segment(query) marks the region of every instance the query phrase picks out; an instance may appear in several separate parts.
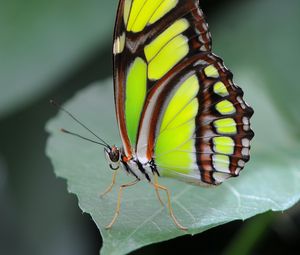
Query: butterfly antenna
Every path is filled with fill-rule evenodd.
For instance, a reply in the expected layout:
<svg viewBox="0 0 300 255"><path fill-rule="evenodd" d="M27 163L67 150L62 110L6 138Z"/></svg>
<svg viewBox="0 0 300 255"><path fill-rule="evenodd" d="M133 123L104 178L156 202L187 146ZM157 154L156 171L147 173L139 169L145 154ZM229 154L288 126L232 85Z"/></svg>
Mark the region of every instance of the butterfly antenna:
<svg viewBox="0 0 300 255"><path fill-rule="evenodd" d="M50 100L50 104L51 104L60 110L64 112L68 115L76 122L88 131L98 139L102 142L100 143L96 142L90 139L84 137L78 134L76 134L72 132L68 131L64 129L61 129L62 132L76 136L85 140L91 141L91 142L100 144L110 149L111 147L101 138L90 129L84 124L80 121L72 114L55 101L54 100Z"/></svg>
<svg viewBox="0 0 300 255"><path fill-rule="evenodd" d="M90 142L106 147L107 147L107 145L100 142L98 142L94 140L84 137L83 136L73 132L67 130L62 128L63 129L60 129L61 132L77 137Z"/></svg>

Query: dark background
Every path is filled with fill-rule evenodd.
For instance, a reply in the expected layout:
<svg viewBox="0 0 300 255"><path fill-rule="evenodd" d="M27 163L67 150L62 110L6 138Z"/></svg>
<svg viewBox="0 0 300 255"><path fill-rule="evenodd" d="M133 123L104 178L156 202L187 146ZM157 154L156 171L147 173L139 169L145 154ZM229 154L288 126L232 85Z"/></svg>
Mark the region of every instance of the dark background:
<svg viewBox="0 0 300 255"><path fill-rule="evenodd" d="M82 54L73 59L71 50L76 43L70 39L70 47L63 44L64 50L70 61L60 63L56 78L44 70L53 66L47 64L48 59L40 58L40 49L32 46L23 50L34 56L23 62L30 67L32 62L38 62L38 65L32 65L32 72L25 75L12 66L10 70L4 68L12 61L19 61L20 55L9 55L4 40L7 35L17 38L18 33L22 33L26 37L31 37L39 44L39 36L49 35L51 30L46 24L74 30L75 38L86 28L76 25L76 29L72 26L72 22L66 21L66 25L44 20L47 16L34 14L42 12L40 8L49 9L49 17L59 15L55 10L62 10L67 17L72 8L78 8L80 14L80 6L90 5L93 10L95 6L102 10L107 5L107 1L75 1L76 5L71 1L29 1L0 1L2 18L0 16L0 27L10 31L0 31L0 60L3 77L10 71L12 80L0 79L0 94L5 97L9 86L17 85L18 96L15 103L0 114L0 254L46 255L51 254L59 255L98 254L101 244L101 237L90 216L82 213L77 205L76 196L66 193L66 181L55 178L49 159L44 155L47 135L44 129L45 123L57 113L48 103L49 99L53 98L63 103L72 97L75 92L87 86L92 82L112 76L111 49L113 22L111 17L116 13L109 13L105 16L101 15L87 14L93 27L102 29L97 36L91 37L90 41L82 44L77 50ZM299 254L295 251L300 250L299 211L297 206L285 214L265 214L243 222L234 222L212 229L194 237L187 236L140 249L132 254L167 254L182 253L192 250L189 254L233 254L234 250L238 254ZM210 23L223 22L218 20L218 14L233 7L238 3L247 4L252 1L230 0L202 1L201 5ZM51 47L60 47L61 38L57 37L52 41L46 38L43 42L50 45L42 45L51 52ZM37 36L29 33L31 24L40 24L43 33ZM14 41L15 53L24 47L24 41ZM289 19L288 13L278 9L278 19ZM30 88L30 83L36 82L34 76L42 76L36 88ZM20 23L20 13L24 14L25 21L22 30L17 27ZM299 28L299 24L291 20L290 26ZM118 1L113 1L111 10L115 10ZM292 36L285 38L286 41L294 40ZM103 30L103 26L109 27L108 32ZM270 10L266 10L266 21ZM294 1L286 1L287 6ZM31 89L32 96L26 94ZM10 56L4 60L1 56ZM84 17L78 16L77 20ZM26 22L31 18L31 22ZM89 26L88 22L84 25Z"/></svg>

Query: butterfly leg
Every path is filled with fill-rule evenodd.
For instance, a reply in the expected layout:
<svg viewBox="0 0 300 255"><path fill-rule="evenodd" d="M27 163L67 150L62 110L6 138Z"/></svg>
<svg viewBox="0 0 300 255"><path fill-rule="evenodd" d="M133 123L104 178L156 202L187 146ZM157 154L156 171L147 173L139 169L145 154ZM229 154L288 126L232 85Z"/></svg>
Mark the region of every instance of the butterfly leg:
<svg viewBox="0 0 300 255"><path fill-rule="evenodd" d="M154 186L157 197L162 206L163 206L165 205L159 193L159 188L157 187L158 181L158 177L155 173L154 178Z"/></svg>
<svg viewBox="0 0 300 255"><path fill-rule="evenodd" d="M112 227L116 220L119 215L120 211L121 201L123 189L127 188L128 187L132 186L136 184L141 180L137 179L129 183L121 185L120 189L119 190L117 202L117 205L114 216L110 223L104 228L109 229Z"/></svg>
<svg viewBox="0 0 300 255"><path fill-rule="evenodd" d="M116 177L118 170L114 171L111 184L108 186L104 192L100 194L100 197L103 198L106 194L110 192L115 184L116 178Z"/></svg>
<svg viewBox="0 0 300 255"><path fill-rule="evenodd" d="M171 203L170 193L168 189L169 188L164 187L157 183L157 181L154 183L155 189L159 189L165 191L167 195L168 201L168 207L170 215L172 218L176 226L180 229L185 231L186 229L187 231L187 228L181 225L176 218L173 211Z"/></svg>

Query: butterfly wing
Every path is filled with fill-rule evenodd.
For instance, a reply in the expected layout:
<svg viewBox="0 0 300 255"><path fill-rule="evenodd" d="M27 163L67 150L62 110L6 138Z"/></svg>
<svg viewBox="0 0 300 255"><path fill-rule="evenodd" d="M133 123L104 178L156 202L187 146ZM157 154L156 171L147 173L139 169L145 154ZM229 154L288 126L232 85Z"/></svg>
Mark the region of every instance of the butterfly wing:
<svg viewBox="0 0 300 255"><path fill-rule="evenodd" d="M120 0L118 10L115 29L113 50L114 54L114 84L116 113L122 141L124 146L125 154L130 158L137 149L138 130L140 125L142 112L149 93L159 80L177 64L184 58L193 54L190 48L198 52L201 51L205 52L211 50L211 42L209 33L201 12L196 6L195 1L191 0L184 1L180 0ZM197 35L194 33L197 28Z"/></svg>
<svg viewBox="0 0 300 255"><path fill-rule="evenodd" d="M218 184L232 176L237 176L249 158L250 141L253 136L249 120L254 111L242 100L243 92L232 81L232 73L225 68L221 59L212 54L208 54L199 61L195 60L192 65L182 69L178 76L171 81L175 86L166 85L166 90L159 96L164 97L164 93L169 94L168 99L163 101L159 108L164 110L158 112L157 118L160 125L155 129L154 142L154 159L162 175L170 176L196 183Z"/></svg>
<svg viewBox="0 0 300 255"><path fill-rule="evenodd" d="M243 91L232 82L232 73L226 69L221 59L211 53L211 38L203 14L198 5L198 1L190 0L121 0L116 24L114 49L115 61L115 93L117 117L126 155L136 154L140 162L145 163L153 158L161 175L175 177L187 181L197 183L218 184L230 176L237 176L249 157L250 140L254 137L248 122L254 111L243 101Z"/></svg>

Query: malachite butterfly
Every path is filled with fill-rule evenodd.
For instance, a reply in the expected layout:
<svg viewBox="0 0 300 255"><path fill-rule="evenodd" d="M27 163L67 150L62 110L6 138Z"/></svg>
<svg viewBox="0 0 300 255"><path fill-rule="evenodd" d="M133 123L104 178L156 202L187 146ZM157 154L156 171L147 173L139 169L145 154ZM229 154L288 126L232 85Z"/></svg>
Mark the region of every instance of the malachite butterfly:
<svg viewBox="0 0 300 255"><path fill-rule="evenodd" d="M168 207L174 223L181 229L186 229L176 219L173 213L168 189L158 184L158 176L164 176L174 178L197 185L219 185L228 177L237 177L249 159L250 142L254 135L249 123L254 110L243 101L243 90L233 83L233 75L224 65L222 59L212 53L211 35L198 1L194 0L120 0L116 19L113 48L114 64L114 93L116 114L123 148L104 144L106 154L111 169L115 170L112 183L103 194L109 192L115 182L117 170L122 169L134 177L134 182L121 186L115 214L107 229L113 225L119 213L122 191L126 187L131 186L143 179L148 180L154 187L160 200L159 190L166 192L168 199Z"/></svg>

